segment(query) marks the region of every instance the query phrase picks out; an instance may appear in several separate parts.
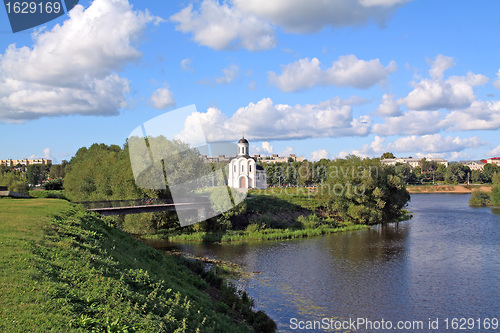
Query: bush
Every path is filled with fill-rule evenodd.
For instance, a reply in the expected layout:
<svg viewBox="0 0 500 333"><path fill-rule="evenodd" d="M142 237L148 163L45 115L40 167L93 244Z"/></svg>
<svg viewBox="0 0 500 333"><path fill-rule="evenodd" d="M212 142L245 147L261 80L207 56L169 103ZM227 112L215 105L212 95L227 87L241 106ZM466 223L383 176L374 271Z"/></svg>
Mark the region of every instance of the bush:
<svg viewBox="0 0 500 333"><path fill-rule="evenodd" d="M472 191L472 195L469 201L469 205L474 206L487 206L491 204L491 200L490 196L486 193L479 190Z"/></svg>

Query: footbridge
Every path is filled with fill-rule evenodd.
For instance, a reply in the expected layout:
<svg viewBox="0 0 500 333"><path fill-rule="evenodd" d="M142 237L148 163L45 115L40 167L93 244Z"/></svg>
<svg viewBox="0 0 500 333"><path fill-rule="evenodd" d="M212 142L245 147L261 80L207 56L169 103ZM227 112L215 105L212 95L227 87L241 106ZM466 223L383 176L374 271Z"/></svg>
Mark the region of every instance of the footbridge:
<svg viewBox="0 0 500 333"><path fill-rule="evenodd" d="M173 199L144 199L122 200L98 201L92 201L74 202L84 206L90 211L96 212L106 216L136 214L150 212L170 211L189 210L197 210L199 218L204 219L211 209L211 203L208 196L200 196L196 197L181 199L176 198L175 203Z"/></svg>

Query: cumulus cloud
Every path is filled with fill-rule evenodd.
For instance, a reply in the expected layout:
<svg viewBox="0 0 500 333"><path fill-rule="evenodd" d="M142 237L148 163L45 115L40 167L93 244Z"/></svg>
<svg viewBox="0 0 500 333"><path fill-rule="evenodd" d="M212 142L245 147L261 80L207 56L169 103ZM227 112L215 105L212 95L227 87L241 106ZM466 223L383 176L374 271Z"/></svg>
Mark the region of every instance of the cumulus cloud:
<svg viewBox="0 0 500 333"><path fill-rule="evenodd" d="M445 118L442 122L442 126L448 126L450 130L493 130L500 129L500 101L474 101L469 108L462 110L457 110L447 114Z"/></svg>
<svg viewBox="0 0 500 333"><path fill-rule="evenodd" d="M403 98L399 102L405 105L408 109L415 110L437 110L442 108L451 109L461 109L469 107L476 97L474 93L474 87L485 84L488 80L486 76L469 72L466 76L452 76L444 81L444 71L448 69L454 65L452 58L438 55L435 60L429 62L431 66L429 73L431 78L412 83L414 88L407 97Z"/></svg>
<svg viewBox="0 0 500 333"><path fill-rule="evenodd" d="M431 134L433 135L416 136L412 136L399 138L394 141L386 145L388 151L405 152L413 152L417 151L425 153L436 153L457 152L469 148L476 148L483 145L479 137L464 138L447 136L445 137L439 134Z"/></svg>
<svg viewBox="0 0 500 333"><path fill-rule="evenodd" d="M330 157L330 155L327 150L323 149L319 149L321 150L313 151L311 154L311 160L314 161L318 161L322 159L329 159Z"/></svg>
<svg viewBox="0 0 500 333"><path fill-rule="evenodd" d="M499 145L492 150L487 153L488 155L495 156L500 156L500 145Z"/></svg>
<svg viewBox="0 0 500 333"><path fill-rule="evenodd" d="M129 81L117 75L114 71L120 70L124 65L140 58L142 54L133 46L149 23L162 21L146 12L134 11L127 0L96 0L86 9L79 5L69 12L69 18L61 25L57 25L49 31L33 35L34 42L33 47L10 45L0 59L0 119L7 121L22 121L47 116L70 114L97 115L115 115L121 107L126 105L126 95L129 90Z"/></svg>
<svg viewBox="0 0 500 333"><path fill-rule="evenodd" d="M268 49L274 47L276 44L274 28L267 21L260 18L255 15L243 12L238 8L227 3L221 4L212 0L204 0L200 5L199 10L195 10L191 4L169 18L172 22L177 23L176 30L186 33L192 33L194 41L200 44L218 50L236 48L244 48L253 51Z"/></svg>
<svg viewBox="0 0 500 333"><path fill-rule="evenodd" d="M403 153L418 154L414 156L424 157L428 156L448 158L456 158L460 156L465 156L464 150L478 147L484 144L478 136L468 138L464 138L448 136L444 137L438 133L430 135L401 137L391 142L387 142L386 138L376 136L371 144L365 144L360 150L342 151L338 156L344 157L350 154L354 154L359 156L366 157L380 156L384 152L390 151L394 153Z"/></svg>
<svg viewBox="0 0 500 333"><path fill-rule="evenodd" d="M399 103L395 101L394 95L391 93L383 95L381 103L377 109L377 113L382 116L397 116L401 115L401 111Z"/></svg>
<svg viewBox="0 0 500 333"><path fill-rule="evenodd" d="M234 6L248 13L257 15L268 20L274 24L282 27L286 32L303 33L317 32L326 26L341 27L359 25L374 20L381 24L400 6L412 0L311 0L307 1L299 0L234 0Z"/></svg>
<svg viewBox="0 0 500 333"><path fill-rule="evenodd" d="M180 65L183 71L193 72L191 71L193 71L191 67L192 63L192 60L188 58L184 58L186 59L181 60Z"/></svg>
<svg viewBox="0 0 500 333"><path fill-rule="evenodd" d="M438 132L445 126L441 124L442 118L439 111L410 111L400 116L390 117L385 118L383 123L378 123L373 125L372 133L384 136L395 135L416 135L433 134Z"/></svg>
<svg viewBox="0 0 500 333"><path fill-rule="evenodd" d="M264 140L261 144L261 146L252 145L252 151L253 151L257 154L272 154L274 150L274 148L269 142L265 141Z"/></svg>
<svg viewBox="0 0 500 333"><path fill-rule="evenodd" d="M218 109L213 107L204 112L195 112L186 119L183 130L178 137L181 140L189 135L190 130L200 124L203 128L208 141L232 141L236 139L243 133L252 140L271 140L300 139L320 137L364 136L370 132L371 122L370 117L365 115L358 118L353 118L353 110L352 106L364 102L356 98L344 100L337 97L330 100L316 104L290 106L285 104L274 104L270 98L265 98L260 101L238 109L230 118Z"/></svg>
<svg viewBox="0 0 500 333"><path fill-rule="evenodd" d="M239 74L239 70L240 70L239 66L233 65L231 65L226 68L222 69L222 73L223 75L214 79L211 79L207 78L197 81L197 83L202 84L210 85L221 84L228 84L234 80Z"/></svg>
<svg viewBox="0 0 500 333"><path fill-rule="evenodd" d="M268 78L270 83L279 87L282 91L291 92L322 85L331 85L366 89L378 83L384 82L387 78L389 74L397 70L397 64L392 60L387 67L383 66L377 58L369 61L359 59L354 55L340 56L337 61L333 62L332 67L322 71L320 61L316 58L311 59L307 58L301 59L290 64L282 67L282 74L278 75L273 72L269 72Z"/></svg>
<svg viewBox="0 0 500 333"><path fill-rule="evenodd" d="M173 95L173 93L167 88L160 88L156 90L155 90L152 95L150 99L150 101L155 109L164 109L168 107L175 106L175 101Z"/></svg>

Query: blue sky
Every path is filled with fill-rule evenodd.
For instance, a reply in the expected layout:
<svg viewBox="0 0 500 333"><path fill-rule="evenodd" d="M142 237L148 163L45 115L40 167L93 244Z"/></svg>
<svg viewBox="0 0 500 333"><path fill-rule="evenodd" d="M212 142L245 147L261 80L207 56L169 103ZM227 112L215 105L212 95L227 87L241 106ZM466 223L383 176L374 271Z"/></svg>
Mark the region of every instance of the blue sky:
<svg viewBox="0 0 500 333"><path fill-rule="evenodd" d="M187 121L167 125L186 133L190 121L201 124L209 141L237 141L243 132L251 142L251 153L293 153L312 159L341 157L351 154L374 157L390 151L401 157L433 156L456 160L477 159L500 155L499 131L500 127L500 21L496 18L500 5L497 1L484 1L479 5L469 1L385 0L277 0L185 1L83 0L70 13L35 29L12 34L5 10L0 11L0 158L49 157L58 162L72 157L78 148L95 143L122 144L134 128L155 117L195 103L197 110Z"/></svg>

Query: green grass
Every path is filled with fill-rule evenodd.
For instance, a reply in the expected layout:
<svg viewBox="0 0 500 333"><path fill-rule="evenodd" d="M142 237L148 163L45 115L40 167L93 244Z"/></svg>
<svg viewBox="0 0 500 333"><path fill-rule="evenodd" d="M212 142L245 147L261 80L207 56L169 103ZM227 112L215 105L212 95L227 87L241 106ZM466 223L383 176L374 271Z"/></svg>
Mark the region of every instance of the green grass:
<svg viewBox="0 0 500 333"><path fill-rule="evenodd" d="M354 231L368 228L368 226L362 225L350 225L339 227L328 226L324 225L313 229L265 229L253 231L247 230L235 231L237 230L231 230L215 232L199 232L175 234L168 235L168 241L197 242L222 243L229 243L246 242L259 241L276 240L293 239L309 237L323 235L331 233Z"/></svg>
<svg viewBox="0 0 500 333"><path fill-rule="evenodd" d="M55 198L60 199L69 200L66 196L65 192L62 190L32 190L28 192L30 196L36 198Z"/></svg>
<svg viewBox="0 0 500 333"><path fill-rule="evenodd" d="M274 324L263 312L251 312L252 301L244 294L239 297L235 294L235 289L211 272L206 272L199 263L168 256L141 243L113 226L108 220L104 220L95 215L71 206L67 201L55 199L0 199L0 206L0 322L0 332L232 332L250 332L254 330L262 332L273 331Z"/></svg>

